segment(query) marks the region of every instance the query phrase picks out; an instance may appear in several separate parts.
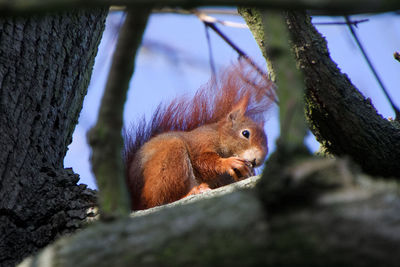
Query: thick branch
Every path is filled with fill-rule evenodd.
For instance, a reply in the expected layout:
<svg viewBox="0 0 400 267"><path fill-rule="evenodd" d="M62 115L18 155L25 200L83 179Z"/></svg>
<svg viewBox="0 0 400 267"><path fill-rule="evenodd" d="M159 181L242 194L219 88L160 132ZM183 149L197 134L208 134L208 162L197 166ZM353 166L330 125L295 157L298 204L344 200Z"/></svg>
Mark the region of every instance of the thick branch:
<svg viewBox="0 0 400 267"><path fill-rule="evenodd" d="M289 192L299 192L307 183L310 189L319 181L325 184L327 168L331 178L344 176L336 183L338 191L329 190L315 199L313 208L307 209L294 205L290 211L282 210L265 217L259 201L252 190L240 191L210 199L205 199L184 205L175 204L174 208L164 207L155 212L106 224L99 223L71 237L65 238L48 247L35 257L25 260L21 266L32 266L46 261L51 266L163 266L214 266L218 265L233 266L397 266L400 259L400 227L398 220L400 199L397 193L398 185L372 181L367 178L342 169L340 164L325 159L315 165L314 161L290 168L292 182ZM219 190L230 190L235 184ZM193 196L198 199L207 195ZM308 203L299 198L297 202Z"/></svg>
<svg viewBox="0 0 400 267"><path fill-rule="evenodd" d="M371 104L370 99L365 99L346 76L342 74L330 57L325 41L312 25L308 16L299 12L290 12L287 18L288 27L292 38L292 43L298 65L303 72L306 84L306 114L311 130L318 140L329 152L339 155L350 155L364 170L374 174L386 176L399 176L400 170L400 132L398 124L381 117ZM245 18L265 57L267 57L268 51L265 46L261 12L254 9L242 9L241 13Z"/></svg>
<svg viewBox="0 0 400 267"><path fill-rule="evenodd" d="M345 13L349 14L362 13L383 12L396 10L400 8L400 2L391 0L338 0L334 1L318 0L313 1L305 0L213 0L201 0L197 1L189 0L73 0L33 0L29 1L23 0L16 0L12 1L6 0L0 0L0 11L7 14L22 12L31 12L47 10L59 10L68 8L87 7L109 6L114 5L125 5L135 7L146 7L158 6L181 7L190 8L198 6L234 6L241 5L259 7L265 8L298 10L303 9L317 10L320 12L333 14L334 13L343 15Z"/></svg>
<svg viewBox="0 0 400 267"><path fill-rule="evenodd" d="M123 140L121 135L123 120L123 110L130 79L133 73L136 52L140 44L149 14L149 10L137 9L128 11L126 19L120 33L105 91L102 100L97 123L93 129L89 132L88 137L93 150L92 157L92 167L95 174L100 193L100 208L102 216L108 216L126 214L130 211L129 199L125 181L122 156Z"/></svg>

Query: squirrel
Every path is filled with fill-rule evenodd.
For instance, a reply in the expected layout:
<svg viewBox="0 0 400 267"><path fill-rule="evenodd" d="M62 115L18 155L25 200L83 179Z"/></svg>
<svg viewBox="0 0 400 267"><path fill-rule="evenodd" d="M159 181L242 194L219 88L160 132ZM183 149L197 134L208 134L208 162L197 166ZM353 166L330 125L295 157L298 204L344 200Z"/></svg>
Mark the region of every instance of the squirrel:
<svg viewBox="0 0 400 267"><path fill-rule="evenodd" d="M204 192L254 175L254 168L262 164L268 152L267 139L264 129L264 114L271 105L274 93L273 84L270 80L253 71L246 71L243 66L235 66L225 70L218 84L214 77L207 85L200 88L192 99L184 97L175 99L167 106L162 104L158 106L149 124L143 119L135 129L129 132L125 131L125 141L124 156L126 168L126 178L131 197L131 204L132 210L141 210L173 202L190 195Z"/></svg>

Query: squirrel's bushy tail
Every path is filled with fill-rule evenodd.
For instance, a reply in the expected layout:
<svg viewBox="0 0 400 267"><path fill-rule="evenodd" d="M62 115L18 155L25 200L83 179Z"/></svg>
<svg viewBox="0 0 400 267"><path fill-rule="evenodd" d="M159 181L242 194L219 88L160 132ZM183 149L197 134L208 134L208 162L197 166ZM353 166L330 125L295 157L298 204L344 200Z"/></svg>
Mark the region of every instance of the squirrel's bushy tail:
<svg viewBox="0 0 400 267"><path fill-rule="evenodd" d="M136 125L125 131L124 138L125 139L124 158L128 168L130 163L141 146L151 138L162 133L172 131L189 131L203 125L216 122L227 116L234 106L243 98L248 98L246 114L255 121L262 123L264 122L264 114L275 100L274 84L268 78L261 75L249 66L237 65L224 70L217 79L213 78L205 85L198 90L193 98L181 97L175 99L168 105L161 103L156 110L148 123L144 118Z"/></svg>

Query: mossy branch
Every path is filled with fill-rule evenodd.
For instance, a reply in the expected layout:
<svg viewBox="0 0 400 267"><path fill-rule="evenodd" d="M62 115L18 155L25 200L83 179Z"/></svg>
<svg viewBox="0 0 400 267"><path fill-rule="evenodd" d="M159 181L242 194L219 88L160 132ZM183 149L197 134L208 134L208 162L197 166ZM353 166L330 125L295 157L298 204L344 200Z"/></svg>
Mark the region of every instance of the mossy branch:
<svg viewBox="0 0 400 267"><path fill-rule="evenodd" d="M120 32L105 90L102 100L96 125L92 128L88 134L89 142L92 148L92 155L91 159L93 171L96 177L97 184L100 192L99 200L100 212L102 218L107 218L129 214L130 208L122 156L123 140L121 135L123 120L123 109L130 80L134 71L135 57L138 48L141 42L143 34L150 11L146 9L136 9L134 10L128 10L126 18Z"/></svg>
<svg viewBox="0 0 400 267"><path fill-rule="evenodd" d="M281 133L278 142L278 151L280 148L286 151L292 151L304 146L304 139L307 129L304 117L303 90L304 86L302 76L300 72L296 67L296 63L289 44L289 36L283 14L280 12L268 11L246 8L239 8L239 13L244 17L261 49L261 50L267 61L268 69L270 77L277 85L277 93L279 100L280 119Z"/></svg>

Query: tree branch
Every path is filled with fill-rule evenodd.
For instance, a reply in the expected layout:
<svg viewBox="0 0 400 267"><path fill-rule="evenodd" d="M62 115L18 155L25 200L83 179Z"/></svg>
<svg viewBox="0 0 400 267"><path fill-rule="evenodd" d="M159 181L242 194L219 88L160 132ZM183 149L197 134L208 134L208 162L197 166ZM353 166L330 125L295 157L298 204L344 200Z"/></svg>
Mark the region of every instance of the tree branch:
<svg viewBox="0 0 400 267"><path fill-rule="evenodd" d="M332 1L318 0L314 1L304 0L288 0L284 1L278 0L203 0L199 1L185 0L76 0L72 1L68 0L33 0L29 1L23 0L16 0L12 1L6 0L0 0L0 13L7 14L24 12L25 13L40 12L54 10L64 10L69 8L109 6L129 6L137 8L148 7L160 7L165 6L190 8L200 6L232 6L243 5L263 8L299 10L304 9L317 10L321 13L330 14L346 14L367 13L391 11L396 10L400 8L400 2L391 0L340 0Z"/></svg>
<svg viewBox="0 0 400 267"><path fill-rule="evenodd" d="M303 12L288 12L287 22L298 67L303 71L306 85L306 115L311 130L318 140L328 152L338 155L348 155L366 171L374 175L391 176L398 177L400 172L400 133L398 123L386 120L376 112L369 99L365 99L346 76L342 74L330 57L325 40L317 31L311 23L311 19ZM264 33L261 14L257 9L248 9L249 16L245 17L246 21L262 51L264 57L268 58L264 40ZM268 70L272 68L269 62Z"/></svg>
<svg viewBox="0 0 400 267"><path fill-rule="evenodd" d="M159 207L151 212L138 213L134 218L125 218L109 223L98 223L72 236L61 239L35 256L25 260L19 267L35 266L45 262L50 266L162 266L166 264L173 266L214 266L219 263L230 266L397 266L400 259L400 226L397 221L400 210L400 201L397 184L373 181L366 177L350 170L341 161L322 159L292 165L285 168L289 180L286 187L271 192L270 199L275 198L282 199L282 195L275 194L282 189L288 193L284 199L290 198L298 205L289 205L290 213L287 209L278 209L266 216L253 189L244 190L205 199L210 194L226 190L230 192L239 185L234 184L184 200L187 204L173 203L174 209L167 206ZM314 191L312 202L305 201L302 197ZM324 191L314 189L328 184L332 185ZM253 184L258 180L252 179Z"/></svg>
<svg viewBox="0 0 400 267"><path fill-rule="evenodd" d="M149 10L139 9L128 10L126 18L120 32L105 90L102 100L96 125L92 128L88 134L89 143L92 147L92 168L95 175L100 194L100 211L103 218L121 215L129 213L130 209L129 200L125 178L125 174L122 157L123 139L121 135L123 120L123 110L130 79L133 73L135 60L135 54L141 42L143 33L146 25L149 14Z"/></svg>
<svg viewBox="0 0 400 267"><path fill-rule="evenodd" d="M280 124L280 136L278 140L278 150L284 148L285 151L291 151L304 146L304 140L307 129L303 112L303 89L304 87L301 73L297 70L295 61L291 50L288 41L289 36L285 24L283 14L271 11L261 11L264 33L264 37L267 60L269 63L269 73L274 81L277 85L277 94L280 102L279 106Z"/></svg>
<svg viewBox="0 0 400 267"><path fill-rule="evenodd" d="M361 19L359 20L353 20L346 22L337 21L329 22L313 22L313 25L323 25L327 26L334 25L345 25L345 26L349 25L353 25L357 27L360 23L368 22L370 20L368 19Z"/></svg>
<svg viewBox="0 0 400 267"><path fill-rule="evenodd" d="M288 12L287 21L298 65L304 74L306 85L306 114L312 131L320 143L331 153L338 155L348 155L366 171L374 175L391 176L399 177L400 169L400 133L398 124L382 118L371 104L371 100L365 98L354 86L345 74L341 73L339 69L330 57L324 38L320 35L311 23L310 18L303 12Z"/></svg>

